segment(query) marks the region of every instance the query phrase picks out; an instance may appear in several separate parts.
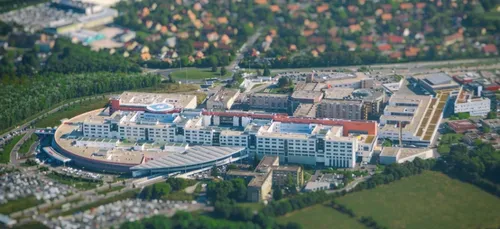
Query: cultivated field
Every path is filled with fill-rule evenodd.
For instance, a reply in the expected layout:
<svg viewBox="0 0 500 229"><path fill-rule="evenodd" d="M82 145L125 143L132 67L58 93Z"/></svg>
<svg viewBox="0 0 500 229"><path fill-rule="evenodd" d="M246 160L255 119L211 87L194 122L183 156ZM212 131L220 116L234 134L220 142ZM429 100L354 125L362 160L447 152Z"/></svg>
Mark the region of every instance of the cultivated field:
<svg viewBox="0 0 500 229"><path fill-rule="evenodd" d="M357 220L339 212L331 207L324 205L315 205L315 206L291 213L284 216L278 218L278 222L282 223L295 222L300 224L306 229L328 229L332 228L339 229L361 229L366 228L361 224Z"/></svg>
<svg viewBox="0 0 500 229"><path fill-rule="evenodd" d="M471 228L496 228L500 226L500 199L470 184L461 182L450 178L442 173L434 172L424 172L423 174L398 181L389 185L384 185L373 189L351 194L338 199L337 202L353 210L357 217L370 216L381 225L394 229L401 228L409 229L434 228L446 229ZM317 213L325 218L329 218L329 214Z"/></svg>

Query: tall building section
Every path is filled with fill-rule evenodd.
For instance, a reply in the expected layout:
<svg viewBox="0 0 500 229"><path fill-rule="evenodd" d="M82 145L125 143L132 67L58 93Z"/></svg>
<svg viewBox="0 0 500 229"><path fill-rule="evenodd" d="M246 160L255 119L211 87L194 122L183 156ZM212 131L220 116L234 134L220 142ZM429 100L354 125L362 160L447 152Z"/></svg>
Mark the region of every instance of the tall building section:
<svg viewBox="0 0 500 229"><path fill-rule="evenodd" d="M233 89L223 88L214 95L208 99L206 104L207 108L207 109L214 110L227 110L231 109L232 106L239 95L240 93L239 89Z"/></svg>
<svg viewBox="0 0 500 229"><path fill-rule="evenodd" d="M470 93L461 88L455 101L454 106L454 113L468 113L472 116L486 116L491 110L491 101L487 98L475 97Z"/></svg>
<svg viewBox="0 0 500 229"><path fill-rule="evenodd" d="M437 97L412 95L401 94L397 93L392 96L384 110L384 114L380 118L379 138L384 139L389 139L395 142L401 141L404 145L427 146L434 140L438 127L443 115L444 108L448 99L448 93L439 93Z"/></svg>

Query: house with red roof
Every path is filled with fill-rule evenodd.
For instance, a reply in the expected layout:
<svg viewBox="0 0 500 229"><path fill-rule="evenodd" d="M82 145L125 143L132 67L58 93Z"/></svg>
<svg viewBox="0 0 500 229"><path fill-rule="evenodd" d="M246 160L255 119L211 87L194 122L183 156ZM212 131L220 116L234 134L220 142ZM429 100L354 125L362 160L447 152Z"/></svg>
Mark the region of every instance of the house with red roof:
<svg viewBox="0 0 500 229"><path fill-rule="evenodd" d="M498 55L498 51L496 46L493 44L486 44L488 45L484 45L482 49L483 53L485 53L487 55Z"/></svg>
<svg viewBox="0 0 500 229"><path fill-rule="evenodd" d="M377 49L381 52L387 52L391 50L392 48L393 47L389 44L380 44L382 45L378 45Z"/></svg>

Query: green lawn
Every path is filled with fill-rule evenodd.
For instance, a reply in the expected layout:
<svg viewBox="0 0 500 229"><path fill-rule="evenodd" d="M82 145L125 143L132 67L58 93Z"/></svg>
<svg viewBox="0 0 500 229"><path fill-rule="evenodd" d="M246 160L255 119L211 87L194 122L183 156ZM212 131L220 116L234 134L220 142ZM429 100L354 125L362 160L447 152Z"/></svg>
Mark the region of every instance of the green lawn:
<svg viewBox="0 0 500 229"><path fill-rule="evenodd" d="M219 67L217 72L212 72L211 69L185 69L177 71L170 73L170 77L171 76L173 80L200 80L210 78L221 78L220 72L220 68ZM231 71L228 70L225 75L222 75L222 78L226 78L231 76Z"/></svg>
<svg viewBox="0 0 500 229"><path fill-rule="evenodd" d="M37 205L43 203L43 201L41 200L37 200L35 196L30 196L23 198L19 199L10 201L5 204L0 205L0 214L6 214L6 215L36 206Z"/></svg>
<svg viewBox="0 0 500 229"><path fill-rule="evenodd" d="M93 110L97 109L102 108L108 103L108 98L100 98L92 100L74 104L50 115L36 122L35 127L41 128L57 126L61 124L60 120L67 118L71 118L80 114Z"/></svg>
<svg viewBox="0 0 500 229"><path fill-rule="evenodd" d="M278 218L278 222L283 223L294 222L298 223L302 225L304 229L328 229L332 228L345 229L361 229L366 228L355 219L348 216L339 212L331 207L319 204L312 207L306 208Z"/></svg>
<svg viewBox="0 0 500 229"><path fill-rule="evenodd" d="M68 185L73 186L78 189L83 190L87 190L96 188L98 183L99 184L103 182L95 182L83 179L67 176L61 174L55 173L51 173L46 176L60 183Z"/></svg>
<svg viewBox="0 0 500 229"><path fill-rule="evenodd" d="M388 185L384 185L374 189L350 194L338 199L337 202L353 210L357 217L370 216L381 225L392 229L403 228L407 229L436 228L444 229L475 228L496 228L500 226L500 199L470 184L461 182L450 178L442 173L426 171L422 174L401 180Z"/></svg>
<svg viewBox="0 0 500 229"><path fill-rule="evenodd" d="M0 154L0 163L8 164L10 161L10 154L15 145L21 140L24 135L25 134L21 134L14 137L10 140L10 142L5 145L4 144L3 150Z"/></svg>
<svg viewBox="0 0 500 229"><path fill-rule="evenodd" d="M32 134L21 146L19 150L19 153L22 154L26 154L28 153L31 146L32 145L38 140L38 136L36 134Z"/></svg>

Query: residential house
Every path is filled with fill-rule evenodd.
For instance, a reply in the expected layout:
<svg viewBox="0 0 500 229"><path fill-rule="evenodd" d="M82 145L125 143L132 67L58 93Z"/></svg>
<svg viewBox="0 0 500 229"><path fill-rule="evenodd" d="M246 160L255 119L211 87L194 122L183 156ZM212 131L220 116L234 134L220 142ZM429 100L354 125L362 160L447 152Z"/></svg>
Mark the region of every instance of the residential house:
<svg viewBox="0 0 500 229"><path fill-rule="evenodd" d="M325 12L329 9L329 5L326 3L324 3L316 7L316 9L317 13L321 13Z"/></svg>
<svg viewBox="0 0 500 229"><path fill-rule="evenodd" d="M212 32L206 35L208 41L210 42L217 41L219 38L219 34L216 32Z"/></svg>
<svg viewBox="0 0 500 229"><path fill-rule="evenodd" d="M355 25L351 25L349 26L349 30L352 34L353 33L360 31L361 31L361 26L358 24L353 24Z"/></svg>
<svg viewBox="0 0 500 229"><path fill-rule="evenodd" d="M464 37L462 33L458 32L451 35L445 37L444 40L444 45L447 46L451 45L457 42L462 42L464 39Z"/></svg>
<svg viewBox="0 0 500 229"><path fill-rule="evenodd" d="M208 42L200 41L195 41L197 42L193 42L193 46L195 50L203 50L209 47L209 43Z"/></svg>
<svg viewBox="0 0 500 229"><path fill-rule="evenodd" d="M413 9L413 4L411 3L401 3L400 5L400 9L403 10L409 10Z"/></svg>
<svg viewBox="0 0 500 229"><path fill-rule="evenodd" d="M385 53L389 52L392 48L393 47L389 44L382 44L377 47L380 52Z"/></svg>
<svg viewBox="0 0 500 229"><path fill-rule="evenodd" d="M390 13L383 13L381 17L383 21L388 21L392 20L392 14Z"/></svg>
<svg viewBox="0 0 500 229"><path fill-rule="evenodd" d="M483 46L482 50L485 55L498 55L498 51L496 46L494 45L496 44L488 44Z"/></svg>
<svg viewBox="0 0 500 229"><path fill-rule="evenodd" d="M396 60L400 60L402 56L402 53L399 51L395 51L391 53L390 53L389 57L392 59Z"/></svg>
<svg viewBox="0 0 500 229"><path fill-rule="evenodd" d="M277 5L272 5L271 4L270 9L273 13L280 12L280 7Z"/></svg>

